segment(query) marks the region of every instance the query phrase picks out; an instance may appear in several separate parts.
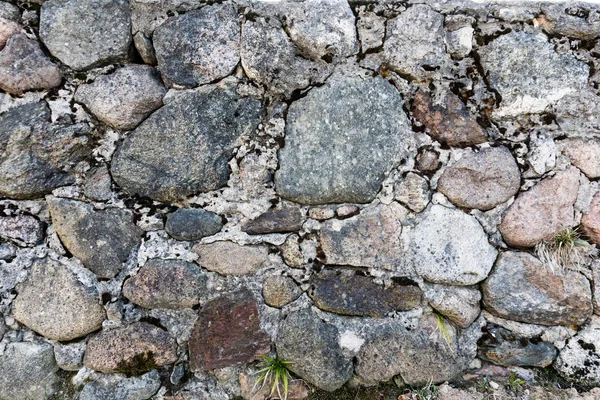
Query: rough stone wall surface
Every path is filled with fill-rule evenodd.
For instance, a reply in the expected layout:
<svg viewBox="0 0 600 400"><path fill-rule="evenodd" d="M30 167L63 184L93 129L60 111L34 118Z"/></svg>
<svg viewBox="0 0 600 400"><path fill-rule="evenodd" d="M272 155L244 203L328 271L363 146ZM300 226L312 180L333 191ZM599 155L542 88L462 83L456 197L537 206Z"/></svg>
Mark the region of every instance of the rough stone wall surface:
<svg viewBox="0 0 600 400"><path fill-rule="evenodd" d="M270 385L255 385L267 355L290 363L289 398L347 398L340 394L393 386L404 400L415 398L406 388L423 386L440 399L528 398L600 399L598 389L579 395L600 383L600 184L600 5L571 2L523 2L306 0L271 2L252 0L0 0L0 399L266 399L280 396ZM572 390L553 394L538 385L543 379ZM488 379L507 379L507 387L488 385ZM478 382L469 392L451 385Z"/></svg>

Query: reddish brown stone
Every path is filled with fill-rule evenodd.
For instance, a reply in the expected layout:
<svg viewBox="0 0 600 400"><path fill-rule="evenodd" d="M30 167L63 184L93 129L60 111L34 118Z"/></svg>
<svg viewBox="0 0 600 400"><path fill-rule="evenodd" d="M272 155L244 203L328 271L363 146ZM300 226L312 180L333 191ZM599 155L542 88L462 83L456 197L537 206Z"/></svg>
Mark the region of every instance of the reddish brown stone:
<svg viewBox="0 0 600 400"><path fill-rule="evenodd" d="M581 226L583 231L588 238L595 244L600 245L600 192L593 197L591 204L589 212L582 217L581 222Z"/></svg>
<svg viewBox="0 0 600 400"><path fill-rule="evenodd" d="M450 92L441 93L439 100L434 103L430 92L422 88L417 93L413 101L412 110L413 117L425 126L432 137L446 145L460 147L483 143L488 140L482 128L477 122L475 116L469 112L465 106L457 96Z"/></svg>
<svg viewBox="0 0 600 400"><path fill-rule="evenodd" d="M252 295L248 290L244 289L229 295L222 296L206 304L200 313L199 318L195 324L189 344L190 358L190 367L192 371L211 370L240 364L256 360L260 355L270 353L270 337L260 329L258 307Z"/></svg>

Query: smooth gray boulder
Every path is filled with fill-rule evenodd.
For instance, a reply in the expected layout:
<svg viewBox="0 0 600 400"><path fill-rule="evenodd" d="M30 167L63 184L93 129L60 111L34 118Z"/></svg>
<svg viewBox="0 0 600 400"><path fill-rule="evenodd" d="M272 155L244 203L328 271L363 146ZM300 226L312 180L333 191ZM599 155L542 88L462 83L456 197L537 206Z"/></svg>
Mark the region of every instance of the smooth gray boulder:
<svg viewBox="0 0 600 400"><path fill-rule="evenodd" d="M157 369L137 377L137 376L124 378L118 377L112 379L105 377L99 381L90 382L84 386L79 396L78 400L145 400L150 398L157 392L161 385L160 377Z"/></svg>
<svg viewBox="0 0 600 400"><path fill-rule="evenodd" d="M166 232L172 237L178 240L193 241L199 240L204 237L211 236L219 232L223 226L222 218L217 214L197 208L189 208L185 209L179 209L168 216L165 226Z"/></svg>

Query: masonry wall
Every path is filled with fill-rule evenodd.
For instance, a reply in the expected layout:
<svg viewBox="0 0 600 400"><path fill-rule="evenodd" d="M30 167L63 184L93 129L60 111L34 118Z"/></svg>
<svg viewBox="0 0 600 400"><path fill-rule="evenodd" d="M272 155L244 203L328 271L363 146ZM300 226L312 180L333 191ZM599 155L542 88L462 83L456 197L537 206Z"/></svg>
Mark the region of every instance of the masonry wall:
<svg viewBox="0 0 600 400"><path fill-rule="evenodd" d="M600 383L600 307L598 300L600 225L600 6L582 3L505 3L313 0L290 2L171 0L32 0L0 3L0 314L0 399L264 399L277 394L255 383L266 354L286 362L293 377L288 398L325 398L325 393L384 393L390 399L419 387L444 384L439 398L532 397L538 391L574 387L563 396L573 399ZM486 387L489 378L507 385Z"/></svg>

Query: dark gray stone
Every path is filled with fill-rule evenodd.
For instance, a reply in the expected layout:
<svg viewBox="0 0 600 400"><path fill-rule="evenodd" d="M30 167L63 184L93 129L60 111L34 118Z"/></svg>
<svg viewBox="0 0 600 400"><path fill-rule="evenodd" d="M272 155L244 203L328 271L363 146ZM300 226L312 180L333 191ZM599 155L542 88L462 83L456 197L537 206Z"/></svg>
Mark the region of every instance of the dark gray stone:
<svg viewBox="0 0 600 400"><path fill-rule="evenodd" d="M41 243L44 237L45 231L45 225L40 221L34 217L29 215L15 215L17 216L0 217L0 237L11 240L22 245L35 245Z"/></svg>
<svg viewBox="0 0 600 400"><path fill-rule="evenodd" d="M406 154L412 143L412 132L402 108L402 98L396 89L382 78L341 77L329 80L323 87L312 89L307 96L291 104L287 116L285 146L279 153L280 168L275 175L276 190L281 197L303 204L344 203L369 203L376 195L387 172L397 165Z"/></svg>
<svg viewBox="0 0 600 400"><path fill-rule="evenodd" d="M43 3L40 15L40 37L50 52L62 62L75 70L82 70L112 63L122 62L127 60L130 45L132 41L129 3L124 0L50 0Z"/></svg>
<svg viewBox="0 0 600 400"><path fill-rule="evenodd" d="M242 227L242 231L251 235L260 234L293 232L300 230L305 220L304 214L298 209L281 209L277 210L271 209L252 220L246 223Z"/></svg>
<svg viewBox="0 0 600 400"><path fill-rule="evenodd" d="M142 230L133 223L133 214L128 210L109 208L97 211L89 204L78 201L48 196L47 201L53 224L64 246L88 268L101 278L111 278L119 272L132 251L136 251L141 242Z"/></svg>
<svg viewBox="0 0 600 400"><path fill-rule="evenodd" d="M209 92L194 92L181 94L153 114L129 135L117 150L112 160L111 171L114 180L125 190L131 194L146 196L159 201L173 201L198 192L205 192L220 188L227 183L229 175L228 163L237 140L242 135L251 133L258 124L261 111L261 102L255 99L239 97L233 89L214 88ZM160 143L169 143L162 147Z"/></svg>
<svg viewBox="0 0 600 400"><path fill-rule="evenodd" d="M321 389L332 392L344 385L352 377L353 367L352 360L343 355L338 343L338 331L336 327L325 322L308 310L303 310L288 315L281 323L276 343L277 354L279 358L291 362L289 369L295 374L309 383Z"/></svg>
<svg viewBox="0 0 600 400"><path fill-rule="evenodd" d="M89 173L83 191L85 196L90 199L97 201L108 201L112 196L111 185L112 181L106 165L103 165Z"/></svg>
<svg viewBox="0 0 600 400"><path fill-rule="evenodd" d="M154 31L153 40L158 66L167 85L190 88L216 80L231 74L238 63L240 58L240 26L236 10L231 4L215 4L174 17L170 19Z"/></svg>
<svg viewBox="0 0 600 400"><path fill-rule="evenodd" d="M223 225L222 219L219 215L197 208L189 208L185 209L179 209L168 216L165 228L166 232L172 237L178 240L193 241L199 240L205 237L213 235L219 232Z"/></svg>
<svg viewBox="0 0 600 400"><path fill-rule="evenodd" d="M27 104L13 108L0 115L0 194L11 198L22 199L36 198L51 191L57 187L73 183L72 169L80 161L91 155L89 140L85 135L89 132L89 128L86 124L66 125L49 123L50 117L50 111L45 101Z"/></svg>

